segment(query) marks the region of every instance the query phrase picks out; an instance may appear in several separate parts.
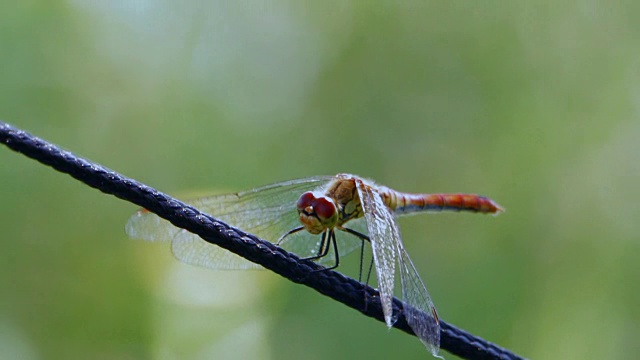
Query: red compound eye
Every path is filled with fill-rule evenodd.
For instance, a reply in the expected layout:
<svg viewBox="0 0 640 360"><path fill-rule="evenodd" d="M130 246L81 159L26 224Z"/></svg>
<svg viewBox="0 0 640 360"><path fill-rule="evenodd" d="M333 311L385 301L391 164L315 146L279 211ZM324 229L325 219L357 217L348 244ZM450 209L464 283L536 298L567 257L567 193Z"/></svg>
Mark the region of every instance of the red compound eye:
<svg viewBox="0 0 640 360"><path fill-rule="evenodd" d="M331 219L335 215L336 211L335 205L329 200L325 197L317 198L313 205L314 210L317 216L321 219Z"/></svg>
<svg viewBox="0 0 640 360"><path fill-rule="evenodd" d="M297 202L297 209L301 211L310 206L311 206L316 199L312 192L304 192L299 198Z"/></svg>

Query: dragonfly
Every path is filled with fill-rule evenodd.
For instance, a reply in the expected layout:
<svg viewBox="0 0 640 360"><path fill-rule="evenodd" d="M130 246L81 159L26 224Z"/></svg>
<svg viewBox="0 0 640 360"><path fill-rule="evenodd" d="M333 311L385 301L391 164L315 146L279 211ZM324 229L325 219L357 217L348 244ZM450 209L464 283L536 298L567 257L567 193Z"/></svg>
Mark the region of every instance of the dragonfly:
<svg viewBox="0 0 640 360"><path fill-rule="evenodd" d="M438 358L440 339L440 324L436 310L426 287L403 245L396 217L421 212L464 211L497 215L504 209L487 197L471 194L413 194L399 192L355 175L339 174L334 176L322 176L286 181L243 192L205 197L187 203L246 232L252 233L304 258L315 260L329 269L338 267L340 254L344 255L358 248L363 249L364 243L370 243L381 305L387 326L391 328L397 319L392 306L397 268L399 272L404 315L408 324L429 351ZM143 208L131 217L126 226L128 236L135 239L170 242L174 257L185 263L220 270L257 269L261 267L237 255L206 242L196 235L174 226Z"/></svg>

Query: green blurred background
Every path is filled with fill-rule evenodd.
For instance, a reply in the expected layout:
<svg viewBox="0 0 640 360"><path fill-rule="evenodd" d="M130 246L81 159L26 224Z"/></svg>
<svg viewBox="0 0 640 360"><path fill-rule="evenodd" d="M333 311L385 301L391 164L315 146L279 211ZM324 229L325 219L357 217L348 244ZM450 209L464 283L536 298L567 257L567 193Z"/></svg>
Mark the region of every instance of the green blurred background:
<svg viewBox="0 0 640 360"><path fill-rule="evenodd" d="M3 1L0 11L0 119L178 197L192 191L213 193L248 189L281 180L342 172L359 174L396 189L411 192L470 192L491 196L508 210L498 217L463 214L422 215L400 220L404 241L443 319L525 356L538 359L633 359L640 353L640 265L640 161L640 3L629 1L404 1L266 1L69 1ZM0 261L0 341L1 359L239 359L430 358L418 340L269 272L214 272L178 263L165 246L128 240L123 227L135 206L102 194L5 148L0 150L0 210L2 227ZM357 256L344 257L342 271L357 277Z"/></svg>

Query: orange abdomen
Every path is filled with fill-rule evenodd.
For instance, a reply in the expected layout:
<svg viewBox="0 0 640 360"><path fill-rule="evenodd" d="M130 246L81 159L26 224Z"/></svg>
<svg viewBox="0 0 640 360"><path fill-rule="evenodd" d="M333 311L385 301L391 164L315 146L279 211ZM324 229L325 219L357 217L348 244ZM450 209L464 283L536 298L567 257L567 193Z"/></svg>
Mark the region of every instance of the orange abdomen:
<svg viewBox="0 0 640 360"><path fill-rule="evenodd" d="M388 206L393 209L398 214L425 211L465 211L494 214L505 210L492 200L483 196L471 194L407 194L397 193L389 197L384 195L385 200L389 200Z"/></svg>

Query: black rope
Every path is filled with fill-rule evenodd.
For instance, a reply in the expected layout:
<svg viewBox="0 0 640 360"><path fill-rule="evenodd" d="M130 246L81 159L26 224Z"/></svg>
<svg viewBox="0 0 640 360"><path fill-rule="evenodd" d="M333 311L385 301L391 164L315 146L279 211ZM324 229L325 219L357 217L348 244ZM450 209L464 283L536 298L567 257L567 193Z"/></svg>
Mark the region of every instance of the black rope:
<svg viewBox="0 0 640 360"><path fill-rule="evenodd" d="M110 194L144 208L169 221L174 225L196 234L208 242L220 246L268 269L294 282L306 285L325 295L359 311L368 316L384 322L383 314L377 291L370 287L334 271L313 271L323 268L312 261L302 260L294 254L289 253L269 242L262 240L251 234L245 233L169 196L136 181L125 177L111 170L77 156L5 123L0 121L0 142L14 150L53 168L105 193ZM445 322L441 320L441 348L460 357L468 359L523 359L517 355ZM394 314L399 314L395 327L407 333L414 335L402 313L402 302L394 297L393 304Z"/></svg>

